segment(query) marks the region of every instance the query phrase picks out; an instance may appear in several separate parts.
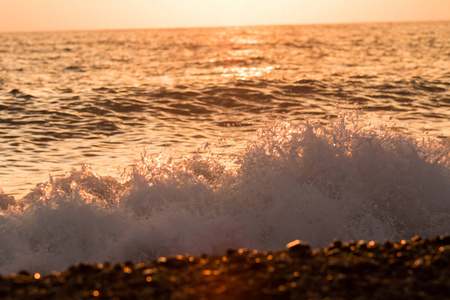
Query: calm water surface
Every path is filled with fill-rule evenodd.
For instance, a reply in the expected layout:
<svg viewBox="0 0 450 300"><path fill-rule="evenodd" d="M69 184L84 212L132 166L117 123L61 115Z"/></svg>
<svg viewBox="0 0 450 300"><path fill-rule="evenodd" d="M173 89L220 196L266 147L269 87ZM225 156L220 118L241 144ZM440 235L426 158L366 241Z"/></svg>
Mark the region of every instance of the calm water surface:
<svg viewBox="0 0 450 300"><path fill-rule="evenodd" d="M165 149L173 149L181 155L194 153L206 143L217 143L214 152L225 155L228 148L240 148L243 139L253 135L257 129L279 118L289 121L309 119L325 123L338 114L337 103L342 108L359 108L369 123L392 117L391 127L418 138L427 136L447 142L450 128L450 22L431 23L375 24L181 29L35 33L0 33L0 186L6 193L16 196L24 195L38 183L47 181L49 172L56 177L87 162L101 174L118 177L118 169L132 165L142 152L157 153Z"/></svg>

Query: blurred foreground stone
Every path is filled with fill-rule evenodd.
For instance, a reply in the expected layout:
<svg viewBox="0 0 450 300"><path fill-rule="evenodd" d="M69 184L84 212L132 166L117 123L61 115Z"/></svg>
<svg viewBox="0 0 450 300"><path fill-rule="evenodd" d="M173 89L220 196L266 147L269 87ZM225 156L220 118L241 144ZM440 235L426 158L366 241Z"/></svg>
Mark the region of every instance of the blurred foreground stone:
<svg viewBox="0 0 450 300"><path fill-rule="evenodd" d="M357 242L343 243L335 240L328 248L312 251L307 244L296 241L289 243L285 251L262 252L229 249L224 255L203 255L199 257L179 256L159 259L148 263L102 264L82 264L70 267L66 271L44 275L24 271L8 276L0 276L0 299L232 299L433 299L450 299L450 236L441 236L431 239L414 238L410 241L388 242L381 244L373 242Z"/></svg>

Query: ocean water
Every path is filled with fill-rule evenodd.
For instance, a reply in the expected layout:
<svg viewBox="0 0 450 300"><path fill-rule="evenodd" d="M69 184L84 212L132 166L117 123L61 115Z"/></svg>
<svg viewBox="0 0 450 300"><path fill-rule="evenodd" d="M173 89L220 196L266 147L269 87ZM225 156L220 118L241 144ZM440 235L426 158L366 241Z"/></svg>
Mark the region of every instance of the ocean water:
<svg viewBox="0 0 450 300"><path fill-rule="evenodd" d="M140 261L175 254L219 253L230 247L276 251L295 238L307 241L314 247L323 247L334 239L360 240L408 239L416 235L427 236L450 234L450 22L293 26L27 33L0 33L0 208L0 273L16 272L23 268L43 273L62 269L75 262Z"/></svg>

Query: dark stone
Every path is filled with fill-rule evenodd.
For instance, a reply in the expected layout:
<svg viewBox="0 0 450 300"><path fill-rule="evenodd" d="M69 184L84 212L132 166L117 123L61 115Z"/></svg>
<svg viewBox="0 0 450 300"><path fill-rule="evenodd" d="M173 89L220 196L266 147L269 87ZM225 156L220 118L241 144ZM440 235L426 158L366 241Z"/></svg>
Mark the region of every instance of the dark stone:
<svg viewBox="0 0 450 300"><path fill-rule="evenodd" d="M301 241L297 240L287 244L287 245L288 250L291 255L306 257L304 256L310 256L311 254L311 249L308 243L302 243Z"/></svg>
<svg viewBox="0 0 450 300"><path fill-rule="evenodd" d="M17 274L21 275L30 276L30 272L27 270L22 270Z"/></svg>
<svg viewBox="0 0 450 300"><path fill-rule="evenodd" d="M242 250L232 250L220 255L203 255L193 259L183 256L171 257L135 265L130 262L112 265L106 261L102 267L94 264L80 264L60 273L32 277L28 271L23 271L17 275L0 276L0 299L29 299L178 299L182 300L193 299L234 299L238 300L245 299L383 299L447 299L450 292L450 270L447 252L450 247L450 240L445 236L430 239L414 239L406 242L379 244L371 243L365 248L355 242L350 244L333 241L329 248L314 250L313 256L309 245L299 242L289 243L287 251L274 251L259 253ZM310 253L309 259L303 259L304 253Z"/></svg>

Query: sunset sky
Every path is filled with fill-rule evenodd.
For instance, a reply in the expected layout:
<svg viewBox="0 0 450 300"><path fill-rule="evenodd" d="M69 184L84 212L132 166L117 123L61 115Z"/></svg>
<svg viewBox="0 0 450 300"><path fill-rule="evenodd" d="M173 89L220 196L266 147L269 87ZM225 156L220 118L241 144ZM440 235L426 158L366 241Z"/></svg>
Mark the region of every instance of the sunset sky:
<svg viewBox="0 0 450 300"><path fill-rule="evenodd" d="M351 22L405 21L428 20L450 20L450 0L13 0L0 0L0 32L11 31L37 31L60 30L99 29L179 27L226 26L247 25L332 23Z"/></svg>

